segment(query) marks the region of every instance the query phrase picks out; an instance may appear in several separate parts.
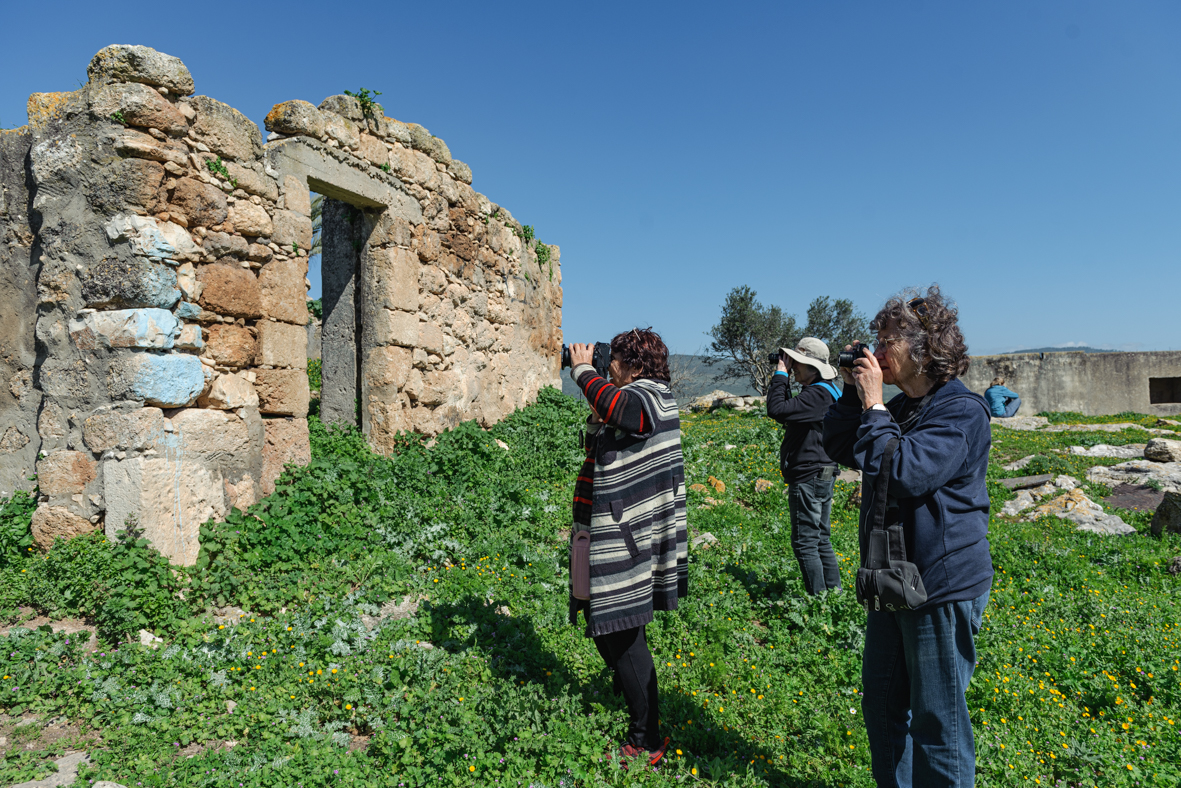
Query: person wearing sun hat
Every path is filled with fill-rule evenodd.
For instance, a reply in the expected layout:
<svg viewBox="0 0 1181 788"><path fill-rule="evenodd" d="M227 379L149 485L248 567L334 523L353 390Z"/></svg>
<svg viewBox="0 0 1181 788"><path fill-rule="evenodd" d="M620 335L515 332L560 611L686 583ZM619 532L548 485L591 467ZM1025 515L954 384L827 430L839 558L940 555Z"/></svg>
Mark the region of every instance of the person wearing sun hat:
<svg viewBox="0 0 1181 788"><path fill-rule="evenodd" d="M805 590L810 595L841 588L838 565L830 540L830 513L837 466L825 452L823 442L823 420L829 408L842 394L831 381L837 377L837 371L829 362L829 349L821 339L806 337L799 341L794 349L780 347L780 359L767 392L767 412L769 417L784 425L785 432L780 449L781 473L789 488L789 513L791 524L791 544L802 573ZM793 398L788 370L802 389Z"/></svg>

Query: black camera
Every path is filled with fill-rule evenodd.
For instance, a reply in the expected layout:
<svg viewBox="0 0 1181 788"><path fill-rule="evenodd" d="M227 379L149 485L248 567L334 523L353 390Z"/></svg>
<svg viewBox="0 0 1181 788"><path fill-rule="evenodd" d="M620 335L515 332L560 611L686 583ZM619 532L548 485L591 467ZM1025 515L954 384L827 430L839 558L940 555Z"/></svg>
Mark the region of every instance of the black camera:
<svg viewBox="0 0 1181 788"><path fill-rule="evenodd" d="M605 378L609 376L609 367L611 359L611 348L610 343L600 342L595 342L592 360L592 365L598 374ZM571 354L568 346L563 344L562 348L561 367L564 369L572 366Z"/></svg>
<svg viewBox="0 0 1181 788"><path fill-rule="evenodd" d="M858 342L854 342L849 350L839 352L837 363L839 367L853 368L855 359L864 358L864 351L868 351L873 352L873 348L869 345Z"/></svg>
<svg viewBox="0 0 1181 788"><path fill-rule="evenodd" d="M773 365L777 365L781 357L781 353L777 351L777 352L769 354L768 361Z"/></svg>

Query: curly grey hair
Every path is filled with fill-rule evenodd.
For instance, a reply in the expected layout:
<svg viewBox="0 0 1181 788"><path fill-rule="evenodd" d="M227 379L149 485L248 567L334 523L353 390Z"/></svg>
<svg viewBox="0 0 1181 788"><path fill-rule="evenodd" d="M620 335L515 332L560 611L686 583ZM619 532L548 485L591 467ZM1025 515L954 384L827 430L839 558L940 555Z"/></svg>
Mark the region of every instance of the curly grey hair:
<svg viewBox="0 0 1181 788"><path fill-rule="evenodd" d="M963 336L958 326L958 310L954 304L944 298L938 285L931 285L924 293L916 288L910 288L889 299L870 323L871 330L880 331L888 326L896 329L899 337L907 342L911 358L927 378L937 383L945 383L962 375L969 369L970 361Z"/></svg>

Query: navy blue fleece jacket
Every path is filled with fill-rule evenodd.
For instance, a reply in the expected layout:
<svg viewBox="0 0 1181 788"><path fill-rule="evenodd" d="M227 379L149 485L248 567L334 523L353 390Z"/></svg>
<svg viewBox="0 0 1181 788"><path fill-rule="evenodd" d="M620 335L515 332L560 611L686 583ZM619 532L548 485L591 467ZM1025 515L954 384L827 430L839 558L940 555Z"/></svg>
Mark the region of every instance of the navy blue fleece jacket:
<svg viewBox="0 0 1181 788"><path fill-rule="evenodd" d="M827 454L838 463L863 470L860 537L862 554L866 548L866 524L873 505L873 490L886 444L891 438L900 437L890 468L889 491L900 508L908 558L917 565L929 597L924 607L974 599L990 588L993 572L987 536L990 504L985 479L991 439L989 411L982 397L968 390L958 379L941 386L933 395L915 425L903 436L894 418L909 401L902 393L887 403L888 412L873 410L863 411L854 386L847 386L840 400L831 407L824 421L824 443Z"/></svg>

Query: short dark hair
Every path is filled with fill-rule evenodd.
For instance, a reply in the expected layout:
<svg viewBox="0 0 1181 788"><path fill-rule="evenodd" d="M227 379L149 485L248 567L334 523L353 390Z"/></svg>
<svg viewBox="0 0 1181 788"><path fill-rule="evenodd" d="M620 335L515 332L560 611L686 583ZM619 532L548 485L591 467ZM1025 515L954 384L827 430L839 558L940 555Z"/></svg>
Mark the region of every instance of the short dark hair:
<svg viewBox="0 0 1181 788"><path fill-rule="evenodd" d="M668 350L660 336L649 327L645 329L638 328L616 335L611 342L611 353L623 363L640 370L637 378L649 378L668 383L671 378L668 365Z"/></svg>
<svg viewBox="0 0 1181 788"><path fill-rule="evenodd" d="M958 324L958 310L954 303L945 299L938 286L933 284L924 293L916 289L909 289L889 299L871 322L870 329L877 332L890 325L897 328L899 336L908 342L911 357L926 377L936 383L946 383L963 375L969 368L970 360L964 338Z"/></svg>

